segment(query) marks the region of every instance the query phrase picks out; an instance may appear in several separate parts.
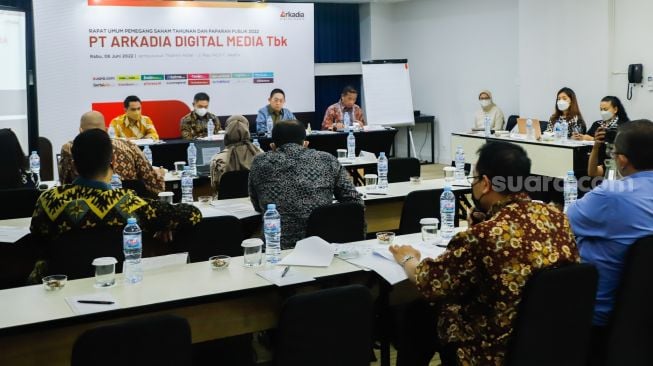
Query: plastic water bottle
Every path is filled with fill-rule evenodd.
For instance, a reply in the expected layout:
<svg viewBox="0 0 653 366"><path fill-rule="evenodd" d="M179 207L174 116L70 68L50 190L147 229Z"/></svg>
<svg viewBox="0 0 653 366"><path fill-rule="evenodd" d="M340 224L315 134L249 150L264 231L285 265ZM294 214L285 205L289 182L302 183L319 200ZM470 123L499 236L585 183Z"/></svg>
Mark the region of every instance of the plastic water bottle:
<svg viewBox="0 0 653 366"><path fill-rule="evenodd" d="M532 119L528 118L526 122L526 130L527 140L535 140L535 134L534 132Z"/></svg>
<svg viewBox="0 0 653 366"><path fill-rule="evenodd" d="M345 127L351 127L352 121L351 123L351 118L348 112L343 112L343 123Z"/></svg>
<svg viewBox="0 0 653 366"><path fill-rule="evenodd" d="M153 159L152 152L149 146L150 145L146 145L143 150L144 154L146 157L146 158L150 164L151 165L153 165Z"/></svg>
<svg viewBox="0 0 653 366"><path fill-rule="evenodd" d="M491 121L489 115L486 114L484 120L484 133L485 137L490 137L491 135Z"/></svg>
<svg viewBox="0 0 653 366"><path fill-rule="evenodd" d="M281 245L280 247L281 227L281 220L280 215L276 208L276 204L269 204L263 218L264 226L264 231L266 246L265 250L266 254L266 259L268 263L276 263L280 261Z"/></svg>
<svg viewBox="0 0 653 366"><path fill-rule="evenodd" d="M568 122L564 119L563 119L560 124L561 134L561 141L563 141L563 142L568 140L568 133L569 127Z"/></svg>
<svg viewBox="0 0 653 366"><path fill-rule="evenodd" d="M574 171L571 170L567 172L567 176L564 182L564 211L566 214L569 205L577 200L578 189L577 185L577 181L574 174Z"/></svg>
<svg viewBox="0 0 653 366"><path fill-rule="evenodd" d="M556 141L560 142L562 138L562 132L561 134L562 128L562 126L560 120L557 120L554 125L554 136Z"/></svg>
<svg viewBox="0 0 653 366"><path fill-rule="evenodd" d="M441 232L441 236L443 240L448 241L453 236L454 230L455 206L455 197L451 189L451 185L446 185L442 194L440 198L440 212Z"/></svg>
<svg viewBox="0 0 653 366"><path fill-rule="evenodd" d="M347 158L350 159L355 159L356 155L356 144L355 137L352 130L350 130L347 139Z"/></svg>
<svg viewBox="0 0 653 366"><path fill-rule="evenodd" d="M377 189L384 190L388 189L388 160L386 156L385 157L385 152L380 152L377 164L377 174L378 178L377 185Z"/></svg>
<svg viewBox="0 0 653 366"><path fill-rule="evenodd" d="M212 119L209 119L207 123L207 135L209 138L214 135L215 125Z"/></svg>
<svg viewBox="0 0 653 366"><path fill-rule="evenodd" d="M269 138L270 137L272 136L272 132L274 125L274 124L273 120L271 116L268 116L266 122L266 134Z"/></svg>
<svg viewBox="0 0 653 366"><path fill-rule="evenodd" d="M112 177L110 183L112 189L121 189L122 187L122 183L118 174L112 174Z"/></svg>
<svg viewBox="0 0 653 366"><path fill-rule="evenodd" d="M196 176L197 174L197 168L196 164L197 156L197 149L194 144L192 141L187 149L187 154L188 166L190 169L192 176Z"/></svg>
<svg viewBox="0 0 653 366"><path fill-rule="evenodd" d="M457 181L464 181L465 179L465 157L463 148L459 145L456 150L455 157L455 164L454 179Z"/></svg>
<svg viewBox="0 0 653 366"><path fill-rule="evenodd" d="M116 135L115 128L111 125L110 125L107 131L110 138L113 139L117 136Z"/></svg>
<svg viewBox="0 0 653 366"><path fill-rule="evenodd" d="M36 151L32 151L31 155L29 157L30 169L31 173L35 174L38 176L40 173L40 158Z"/></svg>
<svg viewBox="0 0 653 366"><path fill-rule="evenodd" d="M136 218L132 217L128 219L128 223L123 230L123 248L125 259L123 267L123 271L125 280L128 283L134 284L142 281L143 277L143 270L141 262L142 250L142 232L139 226L138 226Z"/></svg>
<svg viewBox="0 0 653 366"><path fill-rule="evenodd" d="M253 139L253 143L252 144L260 149L261 148L258 139L254 138L256 139Z"/></svg>
<svg viewBox="0 0 653 366"><path fill-rule="evenodd" d="M185 166L181 178L181 186L182 196L181 203L193 203L193 178L191 169L189 166Z"/></svg>

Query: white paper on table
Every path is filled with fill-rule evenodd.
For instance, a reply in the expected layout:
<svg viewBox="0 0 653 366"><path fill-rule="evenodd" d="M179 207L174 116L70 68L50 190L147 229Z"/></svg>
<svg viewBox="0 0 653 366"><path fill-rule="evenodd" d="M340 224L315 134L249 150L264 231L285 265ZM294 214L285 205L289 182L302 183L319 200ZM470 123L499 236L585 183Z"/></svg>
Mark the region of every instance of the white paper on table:
<svg viewBox="0 0 653 366"><path fill-rule="evenodd" d="M138 146L149 145L150 145L155 143L154 139L146 138L144 139L136 139L130 141Z"/></svg>
<svg viewBox="0 0 653 366"><path fill-rule="evenodd" d="M100 312L119 309L120 306L116 299L109 293L105 292L95 293L84 295L74 296L65 298L68 305L75 314L80 315ZM78 300L105 301L110 301L114 303L109 305L105 304L87 304L79 303Z"/></svg>
<svg viewBox="0 0 653 366"><path fill-rule="evenodd" d="M225 134L213 134L215 135L204 137L198 138L199 140L208 141L219 141L224 140Z"/></svg>
<svg viewBox="0 0 653 366"><path fill-rule="evenodd" d="M365 131L380 131L385 130L385 127L381 125L367 125L363 127L364 132Z"/></svg>
<svg viewBox="0 0 653 366"><path fill-rule="evenodd" d="M345 259L349 263L372 270L386 280L389 284L394 285L407 279L408 278L403 268L393 260L389 260L381 255L374 253L370 253L357 258Z"/></svg>
<svg viewBox="0 0 653 366"><path fill-rule="evenodd" d="M144 271L148 271L167 267L172 266L180 265L188 263L188 253L177 253L173 254L153 257L142 258L141 261L142 267Z"/></svg>
<svg viewBox="0 0 653 366"><path fill-rule="evenodd" d="M288 271L285 276L282 277L283 271L286 269L283 267L277 267L272 269L256 272L256 274L265 279L278 286L283 286L295 284L299 283L310 282L315 280L315 278L302 273L298 270L291 267Z"/></svg>
<svg viewBox="0 0 653 366"><path fill-rule="evenodd" d="M249 202L243 202L231 203L223 204L224 201L214 201L207 211L209 213L213 210L223 212L222 216L223 215L231 215L235 216L240 219L259 215L259 213L255 211L251 203ZM201 211L203 206L198 206ZM217 216L214 212L211 216Z"/></svg>
<svg viewBox="0 0 653 366"><path fill-rule="evenodd" d="M0 226L0 242L5 243L14 243L16 242L25 236L30 233L29 227L20 227L4 226Z"/></svg>
<svg viewBox="0 0 653 366"><path fill-rule="evenodd" d="M312 236L298 241L292 252L282 259L277 265L305 266L322 267L328 267L331 263L335 253L335 247L317 236Z"/></svg>

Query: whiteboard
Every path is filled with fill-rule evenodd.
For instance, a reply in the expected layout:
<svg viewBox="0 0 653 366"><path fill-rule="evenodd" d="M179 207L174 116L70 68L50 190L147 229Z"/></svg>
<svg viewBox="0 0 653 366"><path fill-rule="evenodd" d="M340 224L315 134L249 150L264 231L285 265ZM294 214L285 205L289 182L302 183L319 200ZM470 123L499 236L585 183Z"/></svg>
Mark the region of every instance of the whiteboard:
<svg viewBox="0 0 653 366"><path fill-rule="evenodd" d="M409 69L407 60L390 60L368 61L362 61L363 85L366 119L369 125L397 126L413 126L415 122L410 81Z"/></svg>

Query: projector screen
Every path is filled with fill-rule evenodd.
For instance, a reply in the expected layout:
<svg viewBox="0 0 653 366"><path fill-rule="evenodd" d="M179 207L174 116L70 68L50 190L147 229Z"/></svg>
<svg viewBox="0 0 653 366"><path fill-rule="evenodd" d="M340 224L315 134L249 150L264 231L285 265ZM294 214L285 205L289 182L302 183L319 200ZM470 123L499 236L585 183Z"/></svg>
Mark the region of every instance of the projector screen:
<svg viewBox="0 0 653 366"><path fill-rule="evenodd" d="M137 95L145 102L170 101L184 103L189 109L195 92L207 92L211 98L210 111L218 115L254 114L265 104L272 88L282 88L286 93L287 107L295 112L314 111L314 25L312 4L284 4L192 1L108 0L34 0L35 27L40 133L52 140L55 150L76 135L81 114L91 109L94 103L122 102L127 95ZM107 122L116 115L104 115ZM145 106L142 114L149 115Z"/></svg>
<svg viewBox="0 0 653 366"><path fill-rule="evenodd" d="M0 80L0 128L10 128L15 132L24 151L27 155L28 144L27 104L26 83L25 13L21 12L0 10L0 69L4 73Z"/></svg>

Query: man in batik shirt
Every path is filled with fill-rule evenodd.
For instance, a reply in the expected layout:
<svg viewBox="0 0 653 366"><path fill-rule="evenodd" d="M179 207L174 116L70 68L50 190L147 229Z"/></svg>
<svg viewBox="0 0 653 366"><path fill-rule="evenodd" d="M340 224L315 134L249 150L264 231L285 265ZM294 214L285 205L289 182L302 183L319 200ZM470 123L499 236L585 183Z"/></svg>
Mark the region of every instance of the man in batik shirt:
<svg viewBox="0 0 653 366"><path fill-rule="evenodd" d="M182 138L188 140L203 138L208 136L208 122L211 121L214 125L213 135L222 129L219 118L214 114L208 111L209 105L209 95L203 92L195 94L192 106L193 106L193 110L182 118L180 124Z"/></svg>
<svg viewBox="0 0 653 366"><path fill-rule="evenodd" d="M409 246L392 246L391 250L421 294L432 304L431 313L436 324L423 322L430 316L420 316L416 310L407 315L407 327L417 327L399 348L398 365L425 366L437 350L444 364L479 365L503 365L524 287L533 274L544 269L579 262L579 257L574 238L565 215L554 207L531 201L523 191L523 180L530 175L530 161L522 147L510 143L494 142L481 146L474 176L470 178L472 193L477 208L485 212L485 221L474 224L473 216L469 218L471 227L453 237L444 253L436 258L426 258L420 262L420 252ZM419 329L424 323L427 328Z"/></svg>
<svg viewBox="0 0 653 366"><path fill-rule="evenodd" d="M146 139L159 140L158 134L152 120L148 116L142 115L142 111L141 100L136 96L131 95L126 98L123 103L125 113L116 117L111 121L110 126L113 127L116 137L130 140L137 139Z"/></svg>

